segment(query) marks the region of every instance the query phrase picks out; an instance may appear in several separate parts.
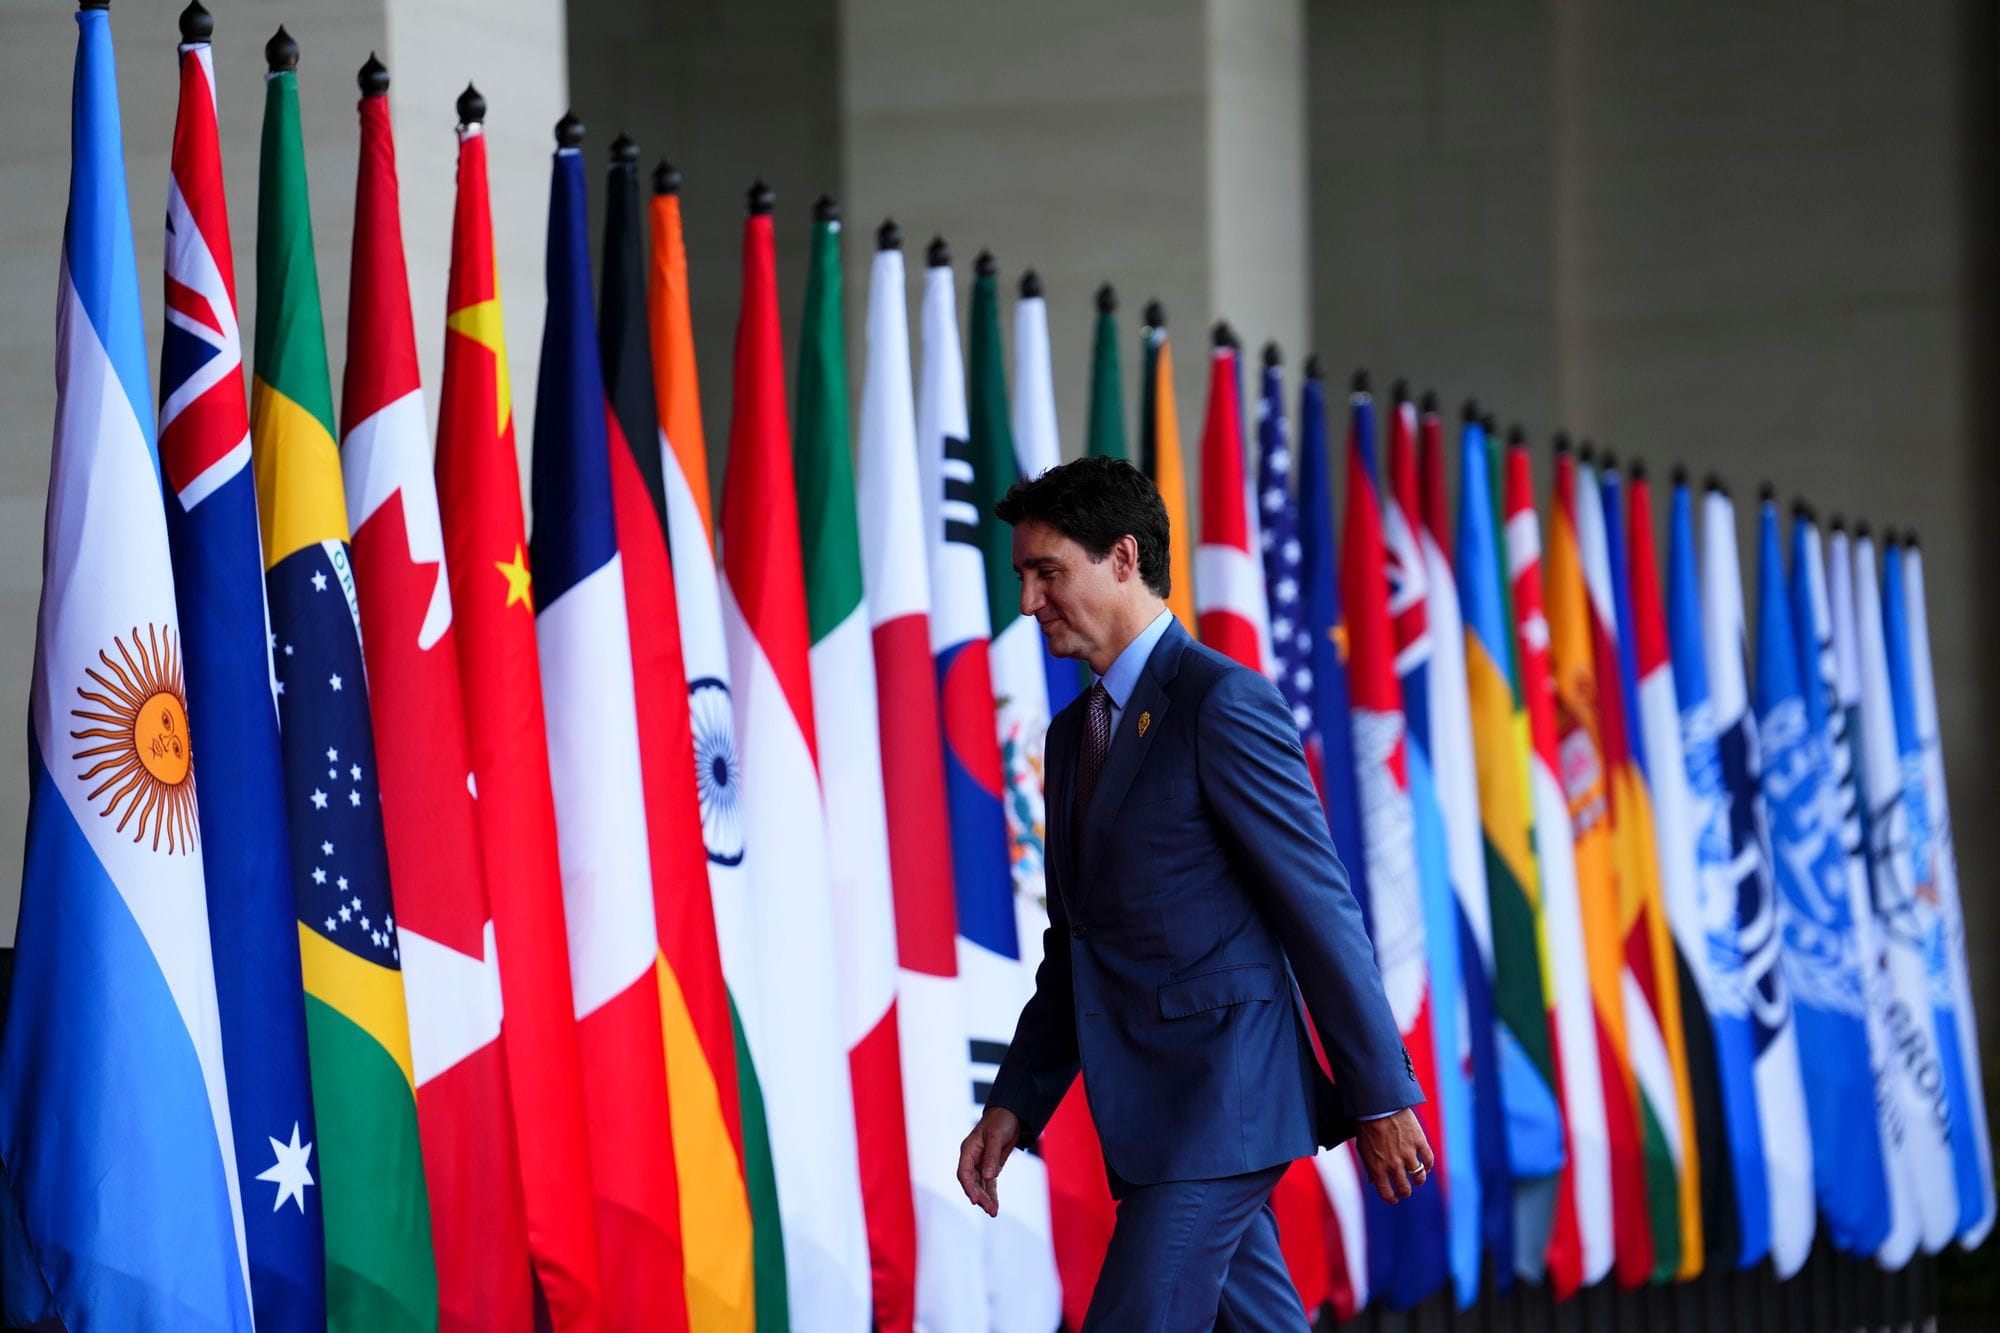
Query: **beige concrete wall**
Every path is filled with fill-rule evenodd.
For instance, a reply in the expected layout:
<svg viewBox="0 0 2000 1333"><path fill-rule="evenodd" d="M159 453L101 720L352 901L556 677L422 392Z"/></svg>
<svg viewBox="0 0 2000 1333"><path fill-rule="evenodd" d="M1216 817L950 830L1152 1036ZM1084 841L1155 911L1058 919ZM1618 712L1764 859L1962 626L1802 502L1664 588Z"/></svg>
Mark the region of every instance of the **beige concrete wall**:
<svg viewBox="0 0 2000 1333"><path fill-rule="evenodd" d="M550 126L561 111L566 73L560 0L297 0L283 7L218 8L215 51L221 137L246 360L254 338L257 163L264 94L264 45L281 17L301 45L300 96L321 286L336 396L346 337L348 272L357 148L355 71L373 50L391 66L396 121L416 324L427 384L434 386L442 349L444 281L454 183L453 102L467 77L476 77L493 104L493 189L517 401L524 426L532 409L534 357L541 328L541 275ZM14 130L0 162L0 289L7 317L0 321L0 400L7 404L7 429L0 447L0 945L13 941L27 805L25 727L41 576L41 536L54 408L53 312L69 171L69 104L75 41L73 10L64 4L15 0L0 7L0 91ZM119 5L113 21L140 286L155 377L161 322L162 223L178 83L176 4Z"/></svg>

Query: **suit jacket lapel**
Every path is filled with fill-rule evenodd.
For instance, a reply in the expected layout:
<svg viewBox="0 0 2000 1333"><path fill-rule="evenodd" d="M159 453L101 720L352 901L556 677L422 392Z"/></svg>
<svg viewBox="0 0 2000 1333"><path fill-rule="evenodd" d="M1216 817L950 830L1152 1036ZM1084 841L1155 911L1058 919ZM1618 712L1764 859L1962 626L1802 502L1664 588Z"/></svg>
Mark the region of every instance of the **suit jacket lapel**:
<svg viewBox="0 0 2000 1333"><path fill-rule="evenodd" d="M1163 684L1175 675L1188 637L1176 621L1161 638L1119 716L1105 764L1084 819L1079 872L1072 899L1086 896L1107 843L1111 840L1111 828L1122 803L1157 735L1170 703ZM1149 719L1144 735L1140 735L1140 719Z"/></svg>

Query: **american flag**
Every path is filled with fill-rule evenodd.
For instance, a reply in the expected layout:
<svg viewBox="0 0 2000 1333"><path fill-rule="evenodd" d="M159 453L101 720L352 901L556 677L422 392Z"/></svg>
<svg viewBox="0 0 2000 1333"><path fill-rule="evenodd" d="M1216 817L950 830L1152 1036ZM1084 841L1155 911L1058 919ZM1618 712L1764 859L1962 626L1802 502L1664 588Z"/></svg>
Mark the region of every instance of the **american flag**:
<svg viewBox="0 0 2000 1333"><path fill-rule="evenodd" d="M1266 345L1256 426L1259 450L1258 495L1263 560L1270 616L1272 651L1277 683L1302 734L1313 727L1311 658L1313 643L1301 595L1302 546L1298 534L1299 515L1292 489L1292 462L1287 421L1283 409L1283 376L1275 345Z"/></svg>

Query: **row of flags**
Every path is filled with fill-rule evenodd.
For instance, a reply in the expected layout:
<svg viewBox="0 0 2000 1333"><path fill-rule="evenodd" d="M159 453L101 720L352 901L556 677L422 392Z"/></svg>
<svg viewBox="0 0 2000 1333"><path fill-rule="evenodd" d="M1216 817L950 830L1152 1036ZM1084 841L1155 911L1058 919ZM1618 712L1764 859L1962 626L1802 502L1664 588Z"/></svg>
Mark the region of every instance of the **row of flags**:
<svg viewBox="0 0 2000 1333"><path fill-rule="evenodd" d="M612 145L594 292L580 121L556 126L530 524L523 513L478 92L459 99L459 174L434 457L415 352L385 68L363 66L348 345L337 413L324 339L291 38L271 40L257 222L257 339L246 393L206 11L183 13L157 402L147 372L106 11L82 9L57 339L59 393L31 720L32 791L15 983L0 1052L0 1284L9 1320L231 1328L1047 1329L1081 1323L1115 1215L1080 1086L1014 1164L997 1222L966 1206L952 1174L956 1143L982 1106L1040 959L1044 730L1085 680L1018 612L996 497L1060 460L1046 300L1023 276L1007 376L997 264L977 259L964 345L949 249L927 251L913 356L901 231L875 234L857 404L850 402L838 208L819 202L788 396L769 189L749 193L727 469L712 507L675 171L662 165L643 200L635 145ZM1171 606L1208 644L1271 676L1291 708L1419 1082L1437 1183L1393 1209L1374 1199L1348 1146L1293 1165L1274 1193L1287 1262L1307 1308L1475 1301L1485 1284L1640 1285L1766 1262L1791 1275L1817 1238L1890 1266L1991 1231L1993 1183L1917 545L1759 506L1757 619L1749 623L1728 491L1673 479L1662 547L1647 473L1559 442L1547 522L1536 511L1527 445L1469 408L1453 449L1436 402L1351 388L1338 528L1327 382L1309 360L1292 401L1275 347L1248 386L1236 337L1217 326L1199 454L1202 541L1173 544ZM1145 311L1136 432L1127 434L1115 297L1098 294L1086 450L1144 466L1182 535L1192 528L1164 311Z"/></svg>

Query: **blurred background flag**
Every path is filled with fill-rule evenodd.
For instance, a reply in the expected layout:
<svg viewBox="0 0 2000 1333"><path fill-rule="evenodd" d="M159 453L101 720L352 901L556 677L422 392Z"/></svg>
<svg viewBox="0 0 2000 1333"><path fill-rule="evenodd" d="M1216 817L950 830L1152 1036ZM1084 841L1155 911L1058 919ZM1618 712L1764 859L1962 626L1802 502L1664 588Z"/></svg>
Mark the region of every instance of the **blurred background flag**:
<svg viewBox="0 0 2000 1333"><path fill-rule="evenodd" d="M1437 1088L1430 982L1415 814L1410 791L1405 714L1397 676L1375 446L1373 408L1365 374L1357 374L1350 400L1346 509L1342 554L1342 601L1347 610L1355 779L1360 798L1368 896L1363 902L1385 991L1420 1087ZM1397 1309L1422 1302L1441 1286L1447 1275L1446 1211L1442 1191L1424 1190L1393 1206L1369 1194L1371 1290ZM1426 1135L1433 1145L1442 1141L1441 1109L1434 1099L1416 1108Z"/></svg>
<svg viewBox="0 0 2000 1333"><path fill-rule="evenodd" d="M1544 580L1530 460L1525 442L1517 437L1506 449L1504 486L1507 560L1516 617L1512 630L1531 742L1528 794L1532 811L1543 968L1554 1094L1561 1100L1563 1158L1547 1248L1547 1272L1558 1296L1601 1281L1614 1265L1615 1243L1604 1047L1594 1003L1569 806L1561 778L1563 757L1558 747L1557 693L1551 670L1551 624L1544 610ZM1478 600L1482 620L1494 614L1492 593ZM1482 428L1468 420L1467 435ZM1462 568L1471 569L1469 545Z"/></svg>
<svg viewBox="0 0 2000 1333"><path fill-rule="evenodd" d="M1979 1247L1993 1227L1996 1208L1993 1161L1975 1015L1965 948L1965 931L1950 818L1924 583L1922 553L1915 534L1910 532L1903 553L1914 719L1920 750L1934 865L1966 1095L1965 1117L1975 1159L1970 1174L1959 1164L1961 1185L1959 1244L1969 1250Z"/></svg>
<svg viewBox="0 0 2000 1333"><path fill-rule="evenodd" d="M1062 461L1047 307L1039 276L1031 269L1022 275L1014 322L1015 363L1012 384L1012 430L1017 471L1020 478L1031 479ZM1089 669L1083 662L1055 657L1032 620L1016 614L1010 622L995 619L996 645L1004 630L1038 641L1046 680L1042 727L1087 685ZM1010 826L1018 848L1021 837L1014 824L1032 809L1039 825L1041 808L1041 750L1038 738L1034 748L1033 781L1019 775L1011 758L1008 765ZM1042 894L1039 879L1022 880L1017 859L1017 899L1025 932L1032 918L1036 930L1047 924L1039 903ZM1011 567L1011 533L994 520L992 542L1006 541ZM1117 424L1120 449L1114 456L1124 458L1122 412ZM1002 587L1012 594L1018 582L1010 572ZM1114 359L1110 392L1119 392ZM1032 794L1032 807L1019 799ZM1002 719L1003 746L1008 724ZM1023 956L1031 974L1034 964ZM1115 324L1110 345L1115 350ZM1029 692L1028 702L1039 701Z"/></svg>
<svg viewBox="0 0 2000 1333"><path fill-rule="evenodd" d="M784 1232L788 1298L797 1319L829 1328L862 1329L870 1319L870 1247L861 1195L850 1076L839 1010L834 918L810 660L810 629L779 329L771 192L760 182L752 187L745 224L728 470L723 491L723 612L745 784L745 839L758 849L751 874L761 986L745 1023L764 1089Z"/></svg>
<svg viewBox="0 0 2000 1333"><path fill-rule="evenodd" d="M1920 1243L1927 1254L1936 1254L1957 1235L1959 1214L1949 1098L1940 1094L1946 1085L1926 951L1935 931L1935 905L1920 894L1906 783L1899 755L1881 590L1874 541L1866 525L1859 525L1852 544L1853 608L1860 682L1860 764L1876 921L1883 954L1881 969L1889 977L1893 1089L1904 1116L1903 1139L1920 1220Z"/></svg>
<svg viewBox="0 0 2000 1333"><path fill-rule="evenodd" d="M1169 606L1191 635L1197 632L1194 567L1195 533L1188 518L1186 473L1183 460L1172 369L1173 361L1164 308L1157 300L1147 305L1142 329L1139 452L1141 464L1161 492L1168 514L1171 538L1169 558L1170 578Z"/></svg>
<svg viewBox="0 0 2000 1333"><path fill-rule="evenodd" d="M1612 761L1612 809L1619 856L1619 902L1624 941L1628 1033L1646 1114L1649 1197L1653 1197L1659 1280L1693 1277L1703 1266L1698 1153L1674 944L1666 922L1660 880L1660 864L1639 701L1637 651L1621 477L1608 454L1600 480L1601 511L1611 616L1606 622L1614 650L1602 665L1617 672L1617 708L1603 710L1607 754ZM1671 1218L1677 1236L1671 1267L1659 1234L1661 1221ZM1594 611L1603 616L1597 572L1586 543L1586 570L1591 580ZM1665 1154L1655 1150L1655 1133Z"/></svg>
<svg viewBox="0 0 2000 1333"><path fill-rule="evenodd" d="M754 1327L752 1232L744 1175L734 1036L710 896L679 609L665 526L664 450L659 431L647 315L636 145L622 134L613 144L608 172L598 333L607 400L611 485L634 668L635 699L658 949L656 965L689 1326L693 1333Z"/></svg>
<svg viewBox="0 0 2000 1333"><path fill-rule="evenodd" d="M1480 1281L1482 1211L1461 958L1459 916L1443 810L1438 799L1432 758L1431 687L1433 637L1428 617L1430 572L1418 535L1416 447L1417 413L1400 381L1393 394L1384 501L1384 535L1391 621L1408 730L1408 777L1415 820L1426 951L1431 984L1431 1018L1442 1142L1433 1144L1449 1227L1449 1260L1458 1307L1467 1308L1477 1299Z"/></svg>
<svg viewBox="0 0 2000 1333"><path fill-rule="evenodd" d="M191 4L181 16L180 81L167 209L165 320L161 360L159 450L186 665L186 694L203 734L199 814L223 1049L246 1071L228 1085L238 1174L253 1205L244 1211L252 1297L258 1320L268 1329L311 1329L325 1324L325 1256L319 1189L266 1174L279 1166L278 1143L291 1155L291 1128L298 1125L304 1172L317 1185L318 1160L305 1145L316 1143L276 710L274 702L234 273L217 124L217 100L208 11Z"/></svg>
<svg viewBox="0 0 2000 1333"><path fill-rule="evenodd" d="M1840 834L1849 867L1848 886L1851 918L1863 982L1873 1100L1884 1161L1888 1207L1885 1235L1874 1256L1890 1272L1905 1265L1916 1250L1922 1226L1918 1203L1914 1145L1897 1085L1902 1059L1890 1036L1899 1019L1882 928L1875 911L1874 870L1870 860L1861 778L1860 653L1854 610L1854 567L1846 525L1835 515L1820 570L1815 528L1809 523L1794 553L1811 552L1805 572L1793 565L1795 605L1801 578L1817 584L1806 592L1822 604L1811 613L1824 625L1823 669L1830 671L1830 761L1841 819Z"/></svg>
<svg viewBox="0 0 2000 1333"><path fill-rule="evenodd" d="M1818 1204L1833 1243L1845 1252L1868 1255L1880 1247L1890 1221L1886 1177L1875 1113L1861 968L1852 930L1846 856L1840 842L1831 761L1825 749L1825 710L1817 667L1816 635L1810 619L1800 620L1786 582L1777 503L1767 488L1759 502L1759 584L1755 691L1765 798L1770 815L1775 877L1780 899L1785 974L1791 990L1801 1051L1810 1051L1814 1074L1804 1082ZM1809 557L1802 546L1807 520L1795 515L1794 576L1801 574Z"/></svg>
<svg viewBox="0 0 2000 1333"><path fill-rule="evenodd" d="M840 257L841 220L830 198L815 205L796 383L797 414L793 448L810 651L813 709L825 811L840 1021L852 1087L857 1157L870 1258L874 1326L886 1333L904 1333L914 1327L917 1241L897 1039L895 930L872 639L866 610L851 447Z"/></svg>
<svg viewBox="0 0 2000 1333"><path fill-rule="evenodd" d="M72 95L71 181L59 277L55 336L57 399L29 726L30 800L11 1006L0 1048L0 1149L29 1280L8 1285L7 1319L82 1327L252 1327L251 1287L199 839L183 659L154 431L108 12L81 10ZM292 1134L276 1159L290 1194L318 1183L301 1139Z"/></svg>
<svg viewBox="0 0 2000 1333"><path fill-rule="evenodd" d="M258 264L253 441L288 810L326 1228L328 1322L340 1328L423 1328L436 1321L438 1296L429 1207L414 1099L415 1073L383 828L340 459L335 437L299 115L298 46L281 28L269 43L257 230Z"/></svg>
<svg viewBox="0 0 2000 1333"><path fill-rule="evenodd" d="M396 933L402 951L424 1168L429 1190L441 1320L449 1326L525 1330L532 1326L531 1272L501 1034L502 998L474 805L450 593L411 312L385 69L372 56L359 73L361 130L342 417L341 463L354 531L352 548L382 794L383 831L402 920Z"/></svg>
<svg viewBox="0 0 2000 1333"><path fill-rule="evenodd" d="M954 1173L957 1149L968 1122L966 1095L972 1076L958 977L950 821L944 797L944 761L929 632L930 587L924 542L901 235L892 222L882 225L871 271L856 477L861 515L859 537L872 635L886 825L895 911L898 981L896 1008L917 1244L915 1307L918 1326L936 1333L985 1333L988 1305L983 1269L984 1218L966 1206Z"/></svg>
<svg viewBox="0 0 2000 1333"><path fill-rule="evenodd" d="M1195 600L1202 643L1269 676L1272 670L1268 609L1259 561L1258 521L1251 497L1251 476L1246 465L1242 431L1240 350L1227 324L1218 324L1214 330L1207 412L1201 442L1201 532L1195 551Z"/></svg>
<svg viewBox="0 0 2000 1333"><path fill-rule="evenodd" d="M1739 869L1736 947L1742 958L1741 1001L1749 1017L1754 1055L1754 1077L1769 1203L1770 1255L1780 1277L1790 1276L1805 1260L1815 1228L1811 1143L1791 1000L1781 966L1782 928L1775 886L1769 813L1762 794L1759 746L1745 675L1746 635L1734 505L1719 481L1711 479L1703 501L1701 573L1705 655L1737 865Z"/></svg>
<svg viewBox="0 0 2000 1333"><path fill-rule="evenodd" d="M470 85L459 99L459 157L435 472L465 717L481 721L465 730L496 947L509 961L500 974L506 1052L536 1298L555 1330L591 1330L599 1327L601 1290L583 1091L534 619L534 591L529 567L488 192L483 98Z"/></svg>
<svg viewBox="0 0 2000 1333"><path fill-rule="evenodd" d="M1096 293L1086 452L1091 455L1123 459L1130 458L1124 411L1122 375L1118 346L1117 297L1112 286L1106 282Z"/></svg>
<svg viewBox="0 0 2000 1333"><path fill-rule="evenodd" d="M755 1311L759 1329L785 1329L789 1318L785 1256L763 1083L747 1032L746 1009L754 1008L758 976L758 947L750 873L755 863L744 815L743 771L734 715L729 658L724 633L706 446L701 413L680 200L681 174L664 160L654 171L647 298L659 424L666 525L678 609L703 839L719 950L731 1004L746 1190L751 1205Z"/></svg>
<svg viewBox="0 0 2000 1333"><path fill-rule="evenodd" d="M1976 1138L1971 1085L1978 1072L1976 1061L1968 1066L1958 1029L1960 1025L1944 881L1936 829L1924 767L1923 743L1918 729L1908 601L1904 590L1907 571L1898 534L1890 533L1884 539L1881 603L1887 666L1912 875L1912 896L1919 907L1917 916L1946 1104L1958 1211L1954 1235L1967 1234L1979 1225L1991 1176Z"/></svg>
<svg viewBox="0 0 2000 1333"><path fill-rule="evenodd" d="M1525 696L1512 663L1517 655L1505 589L1519 574L1502 574L1503 560L1511 566L1511 530L1496 528L1493 456L1499 447L1469 408L1461 433L1457 592L1464 610L1466 683L1491 938L1495 1059L1504 1120L1512 1244L1495 1254L1500 1270L1534 1279L1543 1273L1558 1216L1557 1179L1566 1158L1539 917L1541 889L1535 857L1535 811L1524 758ZM1558 1259L1567 1272L1572 1260Z"/></svg>

